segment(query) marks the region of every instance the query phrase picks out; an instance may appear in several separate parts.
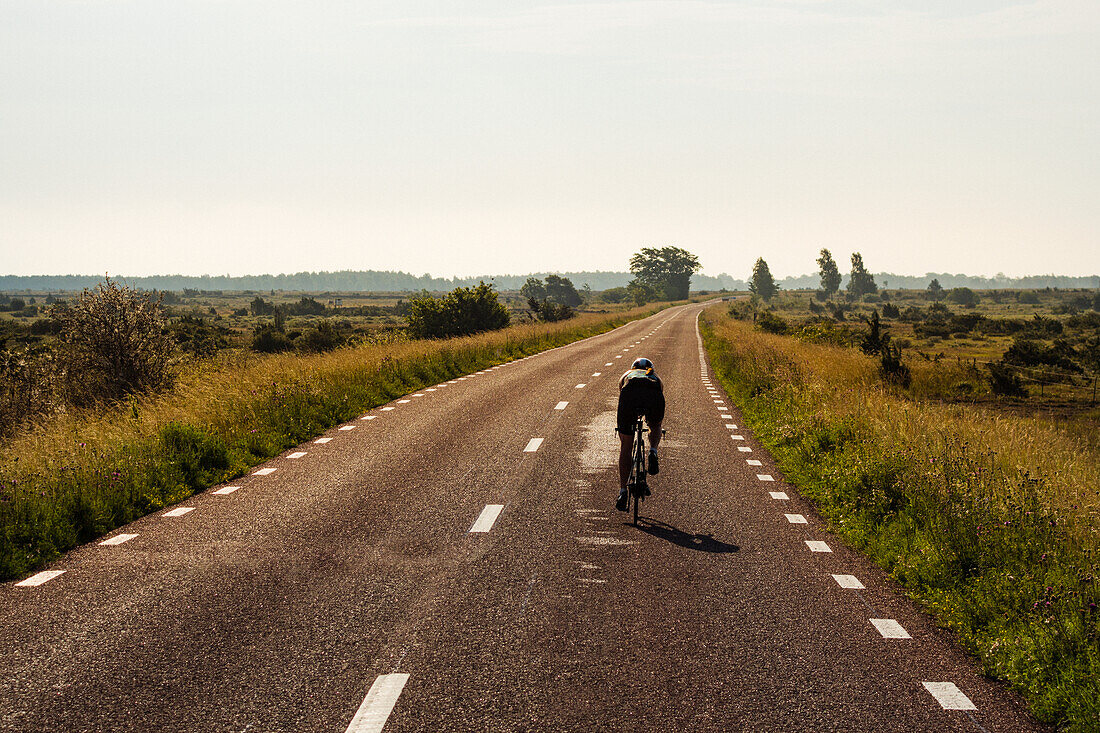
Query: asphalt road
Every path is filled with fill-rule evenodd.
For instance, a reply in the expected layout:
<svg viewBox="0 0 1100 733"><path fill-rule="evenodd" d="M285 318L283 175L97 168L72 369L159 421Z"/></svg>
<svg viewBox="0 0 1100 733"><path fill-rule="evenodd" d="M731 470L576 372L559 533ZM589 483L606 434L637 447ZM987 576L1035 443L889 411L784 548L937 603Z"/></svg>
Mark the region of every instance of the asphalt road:
<svg viewBox="0 0 1100 733"><path fill-rule="evenodd" d="M845 547L783 478L710 378L695 325L700 306L684 306L592 338L407 396L268 462L271 473L241 478L230 493L207 492L184 503L182 516L151 515L111 534L120 544L91 543L46 568L64 573L35 586L0 584L0 731L45 731L630 731L1040 731L1018 698L982 677L969 659L870 562ZM669 405L660 467L639 528L615 510L617 438L613 434L618 375L643 354L656 363Z"/></svg>

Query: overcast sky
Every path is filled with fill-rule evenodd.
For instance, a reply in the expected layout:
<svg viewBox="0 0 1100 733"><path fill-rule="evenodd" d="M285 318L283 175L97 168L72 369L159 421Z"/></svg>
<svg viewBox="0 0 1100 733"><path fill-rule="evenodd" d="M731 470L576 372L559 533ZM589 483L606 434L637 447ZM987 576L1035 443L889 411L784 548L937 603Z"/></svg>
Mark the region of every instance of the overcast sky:
<svg viewBox="0 0 1100 733"><path fill-rule="evenodd" d="M777 276L813 272L818 249L828 246L845 271L850 252L859 250L872 271L1085 275L1100 272L1100 2L1096 0L830 0L543 2L528 0L186 1L0 0L0 273L237 274L332 269L392 269L446 275L625 268L639 247L675 244L699 254L706 273L748 277L755 257L764 256Z"/></svg>

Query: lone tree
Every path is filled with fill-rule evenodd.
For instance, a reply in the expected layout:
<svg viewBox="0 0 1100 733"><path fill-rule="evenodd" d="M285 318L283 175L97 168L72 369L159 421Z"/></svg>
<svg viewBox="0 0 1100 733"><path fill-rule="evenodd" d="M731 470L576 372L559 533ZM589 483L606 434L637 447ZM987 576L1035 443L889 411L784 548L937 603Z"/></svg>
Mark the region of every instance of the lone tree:
<svg viewBox="0 0 1100 733"><path fill-rule="evenodd" d="M867 271L864 265L862 255L858 252L851 255L851 270L850 279L847 287L848 293L855 297L860 298L864 295L877 292L878 288L874 281L873 275Z"/></svg>
<svg viewBox="0 0 1100 733"><path fill-rule="evenodd" d="M84 405L166 387L171 383L170 363L176 346L166 329L166 322L159 300L129 287L120 287L108 278L90 291L85 289L79 297L56 306L52 316L59 326L59 355L67 388L74 403Z"/></svg>
<svg viewBox="0 0 1100 733"><path fill-rule="evenodd" d="M667 300L680 300L688 297L691 276L701 268L697 256L679 247L667 246L662 248L643 248L630 259L630 269L638 283L650 287L655 293L662 294Z"/></svg>
<svg viewBox="0 0 1100 733"><path fill-rule="evenodd" d="M838 292L842 279L840 272L836 263L828 249L823 248L817 261L819 272L821 288L826 299Z"/></svg>
<svg viewBox="0 0 1100 733"><path fill-rule="evenodd" d="M749 288L751 292L759 296L767 301L776 295L779 289L769 268L766 262L763 258L758 258L754 266Z"/></svg>
<svg viewBox="0 0 1100 733"><path fill-rule="evenodd" d="M937 302L943 298L944 289L940 284L936 278L933 278L927 287L927 293L930 299Z"/></svg>

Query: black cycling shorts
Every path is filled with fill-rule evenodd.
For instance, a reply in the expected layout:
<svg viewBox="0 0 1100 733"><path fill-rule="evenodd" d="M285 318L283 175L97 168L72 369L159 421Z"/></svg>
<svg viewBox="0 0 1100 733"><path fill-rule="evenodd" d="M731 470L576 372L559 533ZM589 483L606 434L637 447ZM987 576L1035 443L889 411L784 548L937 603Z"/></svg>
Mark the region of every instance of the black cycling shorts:
<svg viewBox="0 0 1100 733"><path fill-rule="evenodd" d="M665 399L660 385L648 379L634 379L628 381L620 391L617 413L617 432L628 435L633 433L634 423L638 415L645 415L647 425L651 427L663 421L665 409Z"/></svg>

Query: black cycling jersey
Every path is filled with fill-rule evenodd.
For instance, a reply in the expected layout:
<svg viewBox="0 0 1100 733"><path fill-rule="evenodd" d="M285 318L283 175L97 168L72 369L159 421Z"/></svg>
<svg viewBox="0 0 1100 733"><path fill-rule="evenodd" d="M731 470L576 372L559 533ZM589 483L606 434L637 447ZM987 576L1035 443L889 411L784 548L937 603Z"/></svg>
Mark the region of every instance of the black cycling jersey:
<svg viewBox="0 0 1100 733"><path fill-rule="evenodd" d="M617 431L624 434L632 434L634 422L638 415L644 415L647 423L651 427L662 422L665 410L665 402L663 394L663 385L652 369L631 369L624 373L620 379L620 391L617 415Z"/></svg>

